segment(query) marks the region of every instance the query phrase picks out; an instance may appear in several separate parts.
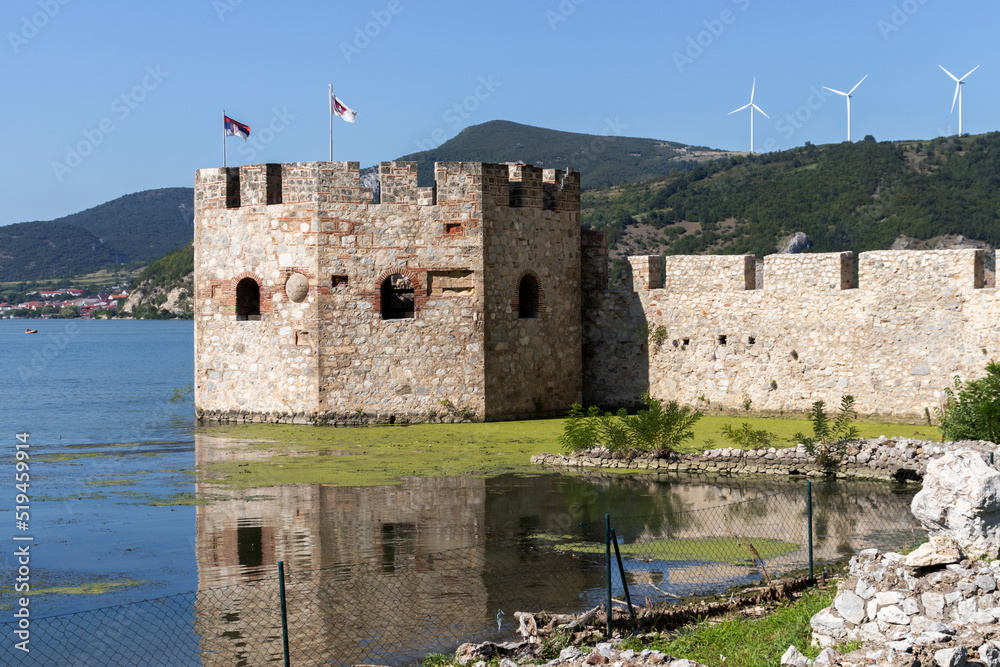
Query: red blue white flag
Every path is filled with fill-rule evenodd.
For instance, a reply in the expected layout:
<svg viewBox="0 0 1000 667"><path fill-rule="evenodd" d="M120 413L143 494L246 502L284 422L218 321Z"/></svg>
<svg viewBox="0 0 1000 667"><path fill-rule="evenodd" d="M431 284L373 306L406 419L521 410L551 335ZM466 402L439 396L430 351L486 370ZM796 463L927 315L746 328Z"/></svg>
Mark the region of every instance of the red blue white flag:
<svg viewBox="0 0 1000 667"><path fill-rule="evenodd" d="M351 123L355 122L356 112L345 105L335 96L331 94L331 105L332 111L346 121Z"/></svg>
<svg viewBox="0 0 1000 667"><path fill-rule="evenodd" d="M228 136L239 136L246 140L250 134L250 126L238 122L224 115L224 120L225 134Z"/></svg>

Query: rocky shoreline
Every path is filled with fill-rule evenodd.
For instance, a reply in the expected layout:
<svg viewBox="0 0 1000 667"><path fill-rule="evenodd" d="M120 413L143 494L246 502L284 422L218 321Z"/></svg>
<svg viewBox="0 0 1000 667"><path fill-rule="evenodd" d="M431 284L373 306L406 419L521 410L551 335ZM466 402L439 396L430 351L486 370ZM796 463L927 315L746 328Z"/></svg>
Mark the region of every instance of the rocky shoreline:
<svg viewBox="0 0 1000 667"><path fill-rule="evenodd" d="M947 452L963 449L977 451L987 457L998 449L996 444L985 441L958 441L945 443L905 438L883 438L854 440L848 447L843 461L832 470L825 468L809 455L802 444L796 447L756 449L718 448L696 453L673 453L666 457L642 453L613 453L601 446L571 454L545 453L530 457L533 464L577 469L592 468L645 470L698 474L746 475L750 474L823 476L834 475L839 478L877 479L903 481L920 481L926 472L928 462Z"/></svg>

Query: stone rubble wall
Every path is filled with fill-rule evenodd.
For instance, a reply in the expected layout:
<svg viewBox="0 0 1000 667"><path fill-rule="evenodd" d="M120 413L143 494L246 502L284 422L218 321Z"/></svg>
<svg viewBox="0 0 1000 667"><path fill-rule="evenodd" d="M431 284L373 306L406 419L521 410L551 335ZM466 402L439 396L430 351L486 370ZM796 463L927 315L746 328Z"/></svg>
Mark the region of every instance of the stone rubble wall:
<svg viewBox="0 0 1000 667"><path fill-rule="evenodd" d="M541 465L576 468L613 468L678 472L682 473L740 475L744 474L825 476L828 472L810 456L802 444L796 447L756 449L719 448L696 453L675 453L666 458L640 454L629 456L616 455L601 447L571 454L545 453L532 456L531 463ZM928 462L948 452L961 448L974 449L987 458L990 453L999 451L997 445L984 441L965 441L942 443L901 438L887 438L883 437L871 440L858 440L849 445L845 458L835 471L836 477L846 477L890 480L919 479L926 473Z"/></svg>
<svg viewBox="0 0 1000 667"><path fill-rule="evenodd" d="M1000 576L1000 561L983 562L963 561L925 572L907 565L906 558L896 553L882 553L870 548L851 559L848 577L838 583L838 593L830 607L815 615L811 621L814 644L825 647L858 640L864 647L831 663L839 665L962 665L977 653L981 664L996 665L1000 659L1000 594L997 590L997 581Z"/></svg>
<svg viewBox="0 0 1000 667"><path fill-rule="evenodd" d="M752 256L667 257L664 284L658 257L630 257L626 293L603 292L585 299L592 306L584 313L585 395L590 403L605 405L617 378L638 377L610 398L623 405L635 404L646 387L654 397L704 409L737 410L749 400L752 411L765 414L804 414L817 399L835 407L844 394L854 395L859 415L902 421L920 419L943 402L943 389L952 385L954 376L979 377L987 360L1000 357L1000 308L995 289L983 287L983 250L877 251L860 254L858 287L853 284L853 258L850 253L772 255L764 259L763 287L757 290L749 277L755 261ZM646 339L642 332L663 328L665 336Z"/></svg>

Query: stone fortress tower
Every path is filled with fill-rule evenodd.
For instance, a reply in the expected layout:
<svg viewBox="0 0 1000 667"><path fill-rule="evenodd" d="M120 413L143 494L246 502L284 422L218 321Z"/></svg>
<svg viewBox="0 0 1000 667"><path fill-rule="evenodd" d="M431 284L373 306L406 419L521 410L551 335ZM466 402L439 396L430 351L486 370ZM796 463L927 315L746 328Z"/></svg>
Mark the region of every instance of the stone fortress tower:
<svg viewBox="0 0 1000 667"><path fill-rule="evenodd" d="M579 173L521 165L449 162L435 164L435 187L417 188L416 163L389 162L379 165L381 203L373 203L372 189L361 187L358 162L312 162L203 169L196 172L195 212L195 400L198 416L212 420L312 423L424 421L438 417L497 420L564 413L571 403L582 401L581 246Z"/></svg>

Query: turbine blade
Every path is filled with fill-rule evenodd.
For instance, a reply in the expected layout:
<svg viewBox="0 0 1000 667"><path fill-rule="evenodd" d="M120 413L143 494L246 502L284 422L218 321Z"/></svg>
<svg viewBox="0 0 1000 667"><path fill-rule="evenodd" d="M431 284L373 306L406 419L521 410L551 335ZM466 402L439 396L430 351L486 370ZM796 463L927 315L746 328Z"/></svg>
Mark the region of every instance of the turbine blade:
<svg viewBox="0 0 1000 667"><path fill-rule="evenodd" d="M755 90L755 77L753 80L750 102L751 104L753 101Z"/></svg>
<svg viewBox="0 0 1000 667"><path fill-rule="evenodd" d="M955 93L953 98L953 102L951 108L951 112L955 111L954 110L955 104L958 98L960 92L960 88L962 84L960 80L956 85Z"/></svg>
<svg viewBox="0 0 1000 667"><path fill-rule="evenodd" d="M943 66L939 65L940 68L951 78L955 81L957 82L960 80L956 77L946 69Z"/></svg>
<svg viewBox="0 0 1000 667"><path fill-rule="evenodd" d="M751 103L749 103L736 109L728 113L727 115L732 115L730 114L736 113L745 109L751 106Z"/></svg>
<svg viewBox="0 0 1000 667"><path fill-rule="evenodd" d="M962 77L961 76L961 80L963 80L973 73L974 71L980 67L980 65L977 65L976 67L971 70Z"/></svg>
<svg viewBox="0 0 1000 667"><path fill-rule="evenodd" d="M769 118L769 116L761 109L756 105L752 103L752 108L755 109L762 114L767 118Z"/></svg>
<svg viewBox="0 0 1000 667"><path fill-rule="evenodd" d="M837 94L845 96L845 97L850 95L841 91L830 88L826 86L823 86L824 89L828 90Z"/></svg>
<svg viewBox="0 0 1000 667"><path fill-rule="evenodd" d="M849 91L848 95L852 94L861 84L867 77L868 76L867 74Z"/></svg>

